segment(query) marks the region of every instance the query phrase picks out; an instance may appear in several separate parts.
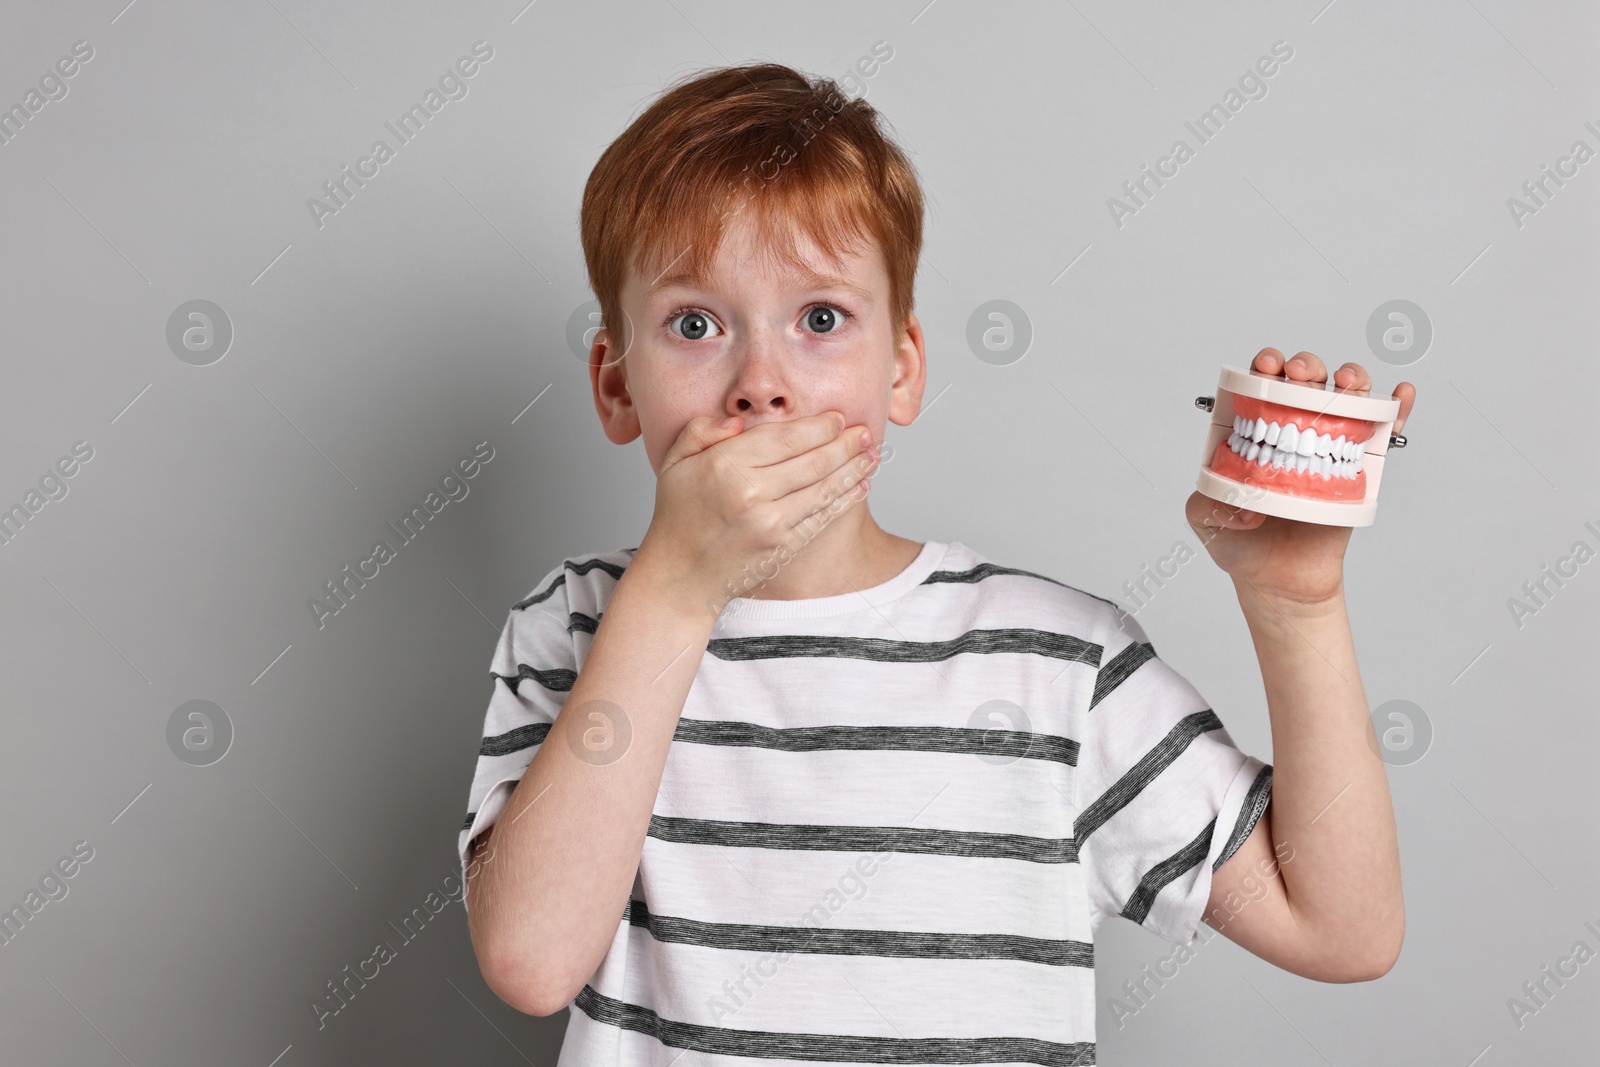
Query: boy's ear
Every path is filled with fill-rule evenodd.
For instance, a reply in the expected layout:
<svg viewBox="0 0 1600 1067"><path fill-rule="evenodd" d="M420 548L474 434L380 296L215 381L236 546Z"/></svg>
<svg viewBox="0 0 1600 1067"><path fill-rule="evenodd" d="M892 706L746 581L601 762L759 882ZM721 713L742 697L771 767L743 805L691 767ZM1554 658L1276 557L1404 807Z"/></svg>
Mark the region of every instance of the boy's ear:
<svg viewBox="0 0 1600 1067"><path fill-rule="evenodd" d="M926 377L925 341L920 323L914 313L908 313L905 326L899 331L894 354L888 417L894 424L903 426L910 425L920 413Z"/></svg>
<svg viewBox="0 0 1600 1067"><path fill-rule="evenodd" d="M642 434L627 378L625 359L619 346L612 344L608 328L602 327L595 335L589 355L589 369L596 410L607 438L617 444L627 444Z"/></svg>

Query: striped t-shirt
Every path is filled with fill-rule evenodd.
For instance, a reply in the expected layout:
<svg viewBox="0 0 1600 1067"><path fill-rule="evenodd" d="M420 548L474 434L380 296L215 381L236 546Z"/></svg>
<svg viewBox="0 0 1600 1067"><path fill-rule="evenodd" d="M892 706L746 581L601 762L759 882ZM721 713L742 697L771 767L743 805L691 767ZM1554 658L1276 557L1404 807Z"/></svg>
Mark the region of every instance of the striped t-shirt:
<svg viewBox="0 0 1600 1067"><path fill-rule="evenodd" d="M1101 919L1118 914L1177 944L1193 943L1216 870L1254 828L1270 797L1271 766L1240 752L1198 691L1158 657L1137 621L1114 604L1041 575L991 563L959 541L927 542L908 568L880 585L843 595L797 600L733 599L721 613L676 726L630 897L604 960L572 1003L558 1067L727 1067L752 1061L851 1064L1094 1064L1095 1054L1094 935ZM636 548L566 559L510 610L491 664L493 690L459 844L464 873L472 839L495 822L570 691L616 583Z"/></svg>

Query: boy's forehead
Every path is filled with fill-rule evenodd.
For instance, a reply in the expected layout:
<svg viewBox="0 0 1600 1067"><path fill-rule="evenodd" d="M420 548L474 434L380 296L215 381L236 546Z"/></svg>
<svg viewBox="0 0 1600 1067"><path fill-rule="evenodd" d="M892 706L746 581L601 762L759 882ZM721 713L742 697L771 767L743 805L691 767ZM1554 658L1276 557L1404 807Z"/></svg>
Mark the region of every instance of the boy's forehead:
<svg viewBox="0 0 1600 1067"><path fill-rule="evenodd" d="M887 283L886 271L875 240L841 252L838 258L830 257L802 234L797 234L793 257L782 255L770 248L750 246L737 241L723 240L713 260L696 271L682 253L670 261L661 255L646 259L648 275L632 269L630 279L635 287L642 287L645 300L672 288L710 289L721 283L738 284L756 273L789 289L841 289L869 302L875 296L874 290Z"/></svg>

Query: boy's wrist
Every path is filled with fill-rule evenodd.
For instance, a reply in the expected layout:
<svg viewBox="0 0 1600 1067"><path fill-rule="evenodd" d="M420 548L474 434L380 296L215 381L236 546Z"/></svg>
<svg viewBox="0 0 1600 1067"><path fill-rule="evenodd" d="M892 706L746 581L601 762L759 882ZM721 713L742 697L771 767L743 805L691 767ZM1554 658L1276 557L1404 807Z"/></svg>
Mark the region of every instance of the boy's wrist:
<svg viewBox="0 0 1600 1067"><path fill-rule="evenodd" d="M666 558L651 546L647 537L641 544L625 571L621 582L647 590L650 600L660 608L671 611L685 620L703 624L709 629L713 627L727 598L717 596L692 581L688 568L677 561Z"/></svg>
<svg viewBox="0 0 1600 1067"><path fill-rule="evenodd" d="M1254 608L1276 617L1285 617L1298 621L1316 621L1346 614L1347 608L1342 580L1334 592L1324 597L1309 599L1288 596L1263 589L1253 583L1235 578L1234 583L1237 598L1243 610L1248 613Z"/></svg>

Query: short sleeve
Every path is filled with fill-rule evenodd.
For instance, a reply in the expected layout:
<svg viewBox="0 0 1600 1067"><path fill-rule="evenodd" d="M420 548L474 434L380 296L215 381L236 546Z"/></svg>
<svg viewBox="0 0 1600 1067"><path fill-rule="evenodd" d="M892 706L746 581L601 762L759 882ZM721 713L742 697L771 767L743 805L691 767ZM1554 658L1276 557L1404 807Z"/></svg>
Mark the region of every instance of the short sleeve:
<svg viewBox="0 0 1600 1067"><path fill-rule="evenodd" d="M549 731L577 677L575 649L569 627L565 563L544 578L529 597L510 608L490 664L492 688L458 846L464 885L473 841L495 823Z"/></svg>
<svg viewBox="0 0 1600 1067"><path fill-rule="evenodd" d="M1148 637L1133 616L1111 605L1088 709L1081 721L1074 836L1084 873L1095 927L1106 916L1120 915L1181 946L1192 944L1207 905L1214 871L1241 846L1263 813L1270 797L1271 765L1239 751L1216 714L1188 681L1157 657Z"/></svg>

